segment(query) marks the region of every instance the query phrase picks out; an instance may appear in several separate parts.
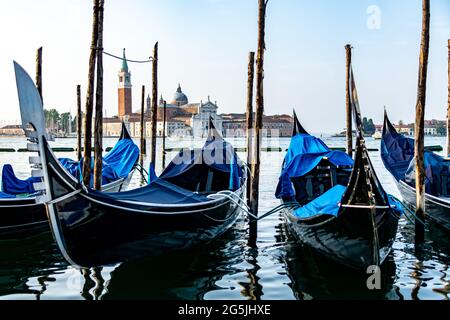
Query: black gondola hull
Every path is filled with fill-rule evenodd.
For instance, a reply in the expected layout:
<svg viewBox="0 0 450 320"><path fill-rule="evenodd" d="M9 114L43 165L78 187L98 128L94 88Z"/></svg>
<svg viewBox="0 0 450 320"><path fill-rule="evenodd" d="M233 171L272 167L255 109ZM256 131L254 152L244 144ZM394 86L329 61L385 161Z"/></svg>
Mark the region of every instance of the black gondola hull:
<svg viewBox="0 0 450 320"><path fill-rule="evenodd" d="M52 230L61 252L71 264L86 267L111 264L145 256L157 255L171 251L185 249L215 238L221 235L235 223L241 211L238 205L228 199L224 198L201 202L178 205L170 204L119 201L101 194L92 193L87 190L71 185L67 173L54 157L50 149L46 146L46 156L51 198L55 200L46 204L48 215L52 224ZM243 196L244 184L234 194L239 197Z"/></svg>
<svg viewBox="0 0 450 320"><path fill-rule="evenodd" d="M59 221L59 230L65 240L65 250L74 264L81 266L90 266L101 265L124 261L137 257L163 254L171 251L185 249L215 238L222 234L234 224L239 216L240 210L235 204L229 201L215 202L210 206L191 207L189 212L178 212L155 208L153 212L138 212L112 207L107 204L95 202L81 193L55 205L54 209Z"/></svg>
<svg viewBox="0 0 450 320"><path fill-rule="evenodd" d="M450 199L446 201L441 198L436 197L426 194L425 197L425 213L426 217L445 229L450 232ZM415 210L416 206L416 193L414 188L401 181L396 181L397 187L400 192L404 202L412 209Z"/></svg>
<svg viewBox="0 0 450 320"><path fill-rule="evenodd" d="M36 235L42 233L50 232L46 214L45 205L36 203L34 199L20 199L12 201L0 201L0 209L1 213L0 224L0 240L24 238Z"/></svg>
<svg viewBox="0 0 450 320"><path fill-rule="evenodd" d="M0 217L0 240L18 239L36 236L43 233L48 233L51 231L48 222L46 208L44 204L36 203L35 198L19 198L15 199L0 199L0 210L2 213ZM120 191L127 186L131 177L131 172L127 179L114 182L105 186L110 192Z"/></svg>
<svg viewBox="0 0 450 320"><path fill-rule="evenodd" d="M293 236L300 241L305 244L318 254L346 266L357 269L364 270L368 267L377 264L374 258L373 250L374 246L374 241L370 218L371 211L365 209L353 210L344 216L335 217L329 216L321 216L307 220L296 217L293 209L285 209L284 213L285 219L288 229ZM378 249L379 259L378 264L382 264L388 255L395 239L398 223L398 215L392 209L378 210L376 219L377 223Z"/></svg>

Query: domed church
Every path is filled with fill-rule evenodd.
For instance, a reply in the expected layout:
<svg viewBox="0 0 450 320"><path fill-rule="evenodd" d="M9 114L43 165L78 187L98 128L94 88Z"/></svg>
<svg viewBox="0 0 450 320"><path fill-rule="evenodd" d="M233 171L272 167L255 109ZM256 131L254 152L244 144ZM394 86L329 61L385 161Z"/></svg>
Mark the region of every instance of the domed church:
<svg viewBox="0 0 450 320"><path fill-rule="evenodd" d="M182 106L188 104L188 99L186 95L182 92L180 84L178 84L178 87L174 95L174 99L169 103L176 106Z"/></svg>
<svg viewBox="0 0 450 320"><path fill-rule="evenodd" d="M191 134L195 137L207 137L209 118L211 117L216 128L220 132L222 132L222 117L217 114L218 107L216 102L210 101L209 95L206 102L200 101L200 103L189 103L188 96L182 91L180 83L178 86L174 94L173 99L170 103L166 104L166 116L168 123L167 125L170 126L169 121L177 122L184 122L187 127L191 130ZM161 95L158 111L158 118L162 120L164 101L163 97ZM169 127L166 131L171 131Z"/></svg>

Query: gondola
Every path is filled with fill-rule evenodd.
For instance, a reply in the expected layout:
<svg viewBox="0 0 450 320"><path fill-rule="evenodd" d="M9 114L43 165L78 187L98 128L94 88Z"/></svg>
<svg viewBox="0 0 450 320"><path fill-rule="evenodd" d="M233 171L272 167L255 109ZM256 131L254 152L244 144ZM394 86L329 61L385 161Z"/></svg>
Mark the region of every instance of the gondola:
<svg viewBox="0 0 450 320"><path fill-rule="evenodd" d="M103 265L190 247L215 238L222 234L234 224L241 211L239 202L242 197L246 179L245 166L238 158L232 146L224 140L209 120L209 134L203 148L194 150L182 150L169 164L159 177L146 186L134 190L117 193L106 193L93 190L76 182L55 157L48 144L42 124L43 115L31 118L27 115L42 110L35 85L26 72L16 64L16 75L18 91L21 110L22 125L31 124L35 131L28 132L39 155L36 160L42 168L43 189L44 195L42 199L45 203L53 234L59 249L68 262L73 265L85 267Z"/></svg>
<svg viewBox="0 0 450 320"><path fill-rule="evenodd" d="M357 130L355 162L348 155L340 151L331 151L323 141L307 133L294 114L295 122L293 134L280 177L276 195L284 203L298 203L298 208L291 207L283 210L287 227L293 236L319 254L340 264L356 269L363 270L372 265L381 265L389 253L396 236L400 211L397 203L386 194L381 185L372 166L365 143L356 90L353 79L351 80L352 96L351 102Z"/></svg>
<svg viewBox="0 0 450 320"><path fill-rule="evenodd" d="M12 168L10 165L3 165L2 190L0 193L0 210L2 214L0 218L0 239L16 239L33 236L39 233L46 232L50 232L47 216L44 204L39 202L40 192L36 191L34 187L34 183L40 183L40 177L32 177L25 180L21 180L16 177ZM139 149L132 140L125 125L122 123L122 131L118 141L112 149L104 157L104 166L102 174L103 181L102 190L106 192L117 192L125 189L131 179L139 154ZM77 181L81 181L81 167L80 162L65 158L59 159L59 161L70 173L75 180L70 182L76 185Z"/></svg>
<svg viewBox="0 0 450 320"><path fill-rule="evenodd" d="M414 139L410 138L398 133L385 112L384 119L383 135L381 143L381 158L387 170L393 175L404 202L411 208L415 210L416 202L415 179ZM426 217L449 232L450 230L450 160L444 158L429 150L425 150L424 154L426 179L425 180L425 213Z"/></svg>

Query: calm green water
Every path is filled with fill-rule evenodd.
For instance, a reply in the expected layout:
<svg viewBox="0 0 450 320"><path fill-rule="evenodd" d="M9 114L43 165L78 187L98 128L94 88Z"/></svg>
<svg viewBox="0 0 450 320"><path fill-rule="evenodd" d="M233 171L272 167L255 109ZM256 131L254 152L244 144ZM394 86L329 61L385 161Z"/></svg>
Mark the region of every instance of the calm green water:
<svg viewBox="0 0 450 320"><path fill-rule="evenodd" d="M107 267L82 270L71 268L59 254L50 235L19 241L0 241L0 299L107 299L130 298L167 299L269 299L356 298L385 299L449 299L450 279L449 272L450 252L449 235L441 233L436 227L430 228L426 245L416 252L413 242L413 227L402 219L393 252L382 268L382 290L369 291L366 286L367 275L346 270L311 255L309 251L293 241L286 232L281 215L275 214L259 223L257 249L247 247L247 224L244 216L233 229L219 239L199 249L164 256L148 258ZM273 196L284 153L263 153L260 194L260 212L265 212L279 203ZM27 177L29 170L27 153L0 153L0 164L13 163L19 177ZM378 152L372 152L371 158L381 181L388 192L399 196L393 180L384 168ZM0 147L25 147L25 139L16 138L12 139L0 138ZM271 146L287 147L289 139L273 139L265 142ZM323 138L329 146L344 146L344 140L339 138ZM74 139L60 139L54 142L54 146L75 146ZM191 141L168 140L167 147L191 145ZM431 138L425 141L427 145L444 144L443 138ZM130 189L143 183L139 175L135 173ZM368 138L369 147L379 148L379 142ZM105 139L105 146L113 146L116 139ZM245 142L241 139L231 141L236 146L243 146ZM58 156L76 157L74 153L58 153Z"/></svg>

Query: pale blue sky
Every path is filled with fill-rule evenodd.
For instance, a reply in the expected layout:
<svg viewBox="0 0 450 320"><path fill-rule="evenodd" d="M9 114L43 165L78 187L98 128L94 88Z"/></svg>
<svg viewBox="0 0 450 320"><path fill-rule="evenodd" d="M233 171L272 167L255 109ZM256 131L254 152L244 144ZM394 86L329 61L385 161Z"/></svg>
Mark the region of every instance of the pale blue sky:
<svg viewBox="0 0 450 320"><path fill-rule="evenodd" d="M265 110L267 114L288 113L295 107L305 127L310 131L334 133L344 127L345 91L345 43L354 45L354 68L363 114L381 123L383 104L387 106L393 120L412 121L414 117L421 21L421 0L270 0L267 11L267 47L265 63ZM150 57L155 40L160 43L159 89L166 100L170 100L179 81L191 102L197 102L210 96L218 102L220 112L243 112L245 108L247 61L248 52L256 49L257 0L106 0L104 35L105 50L119 55L125 46L130 59L145 59ZM92 0L32 0L12 1L0 0L1 49L0 54L0 84L2 100L1 120L8 121L20 118L12 64L13 59L22 64L30 73L34 74L35 51L40 46L44 46L44 100L46 108L56 108L61 111L75 111L75 89L77 84L82 84L83 108L90 40ZM447 105L447 41L450 37L450 2L446 0L431 0L432 11L430 61L426 117L444 119ZM120 61L105 56L105 103L108 117L117 113L117 73L120 66ZM140 107L140 88L143 83L150 90L151 65L130 64L133 86L133 110ZM366 9L374 5L380 9L380 29L367 26L371 16Z"/></svg>

